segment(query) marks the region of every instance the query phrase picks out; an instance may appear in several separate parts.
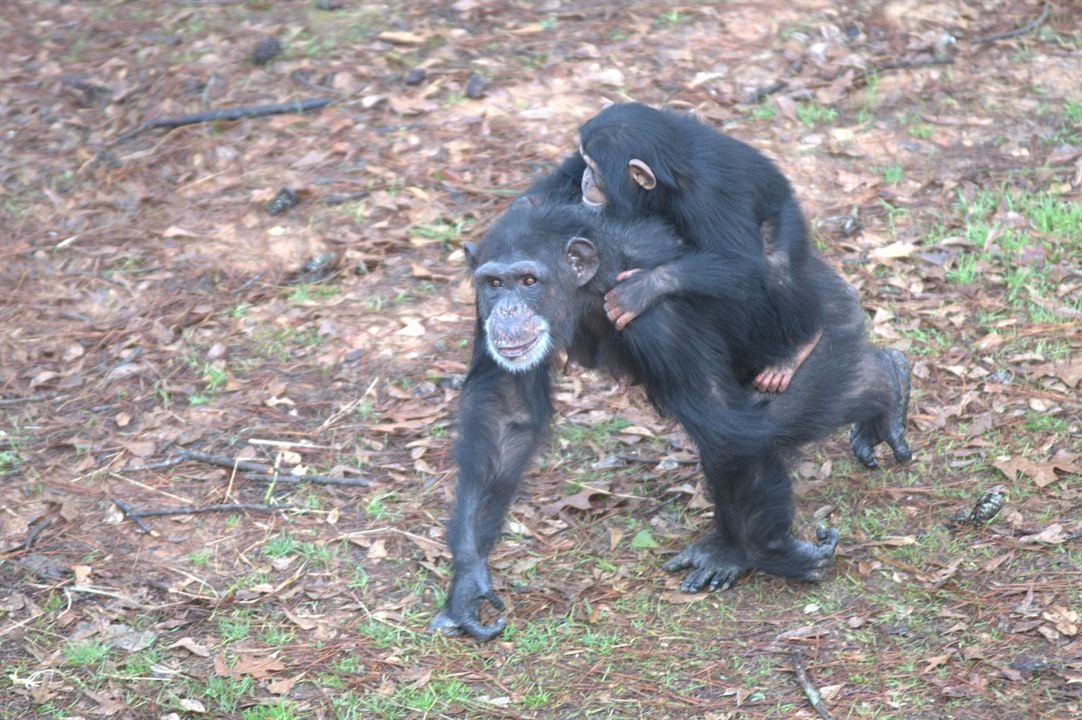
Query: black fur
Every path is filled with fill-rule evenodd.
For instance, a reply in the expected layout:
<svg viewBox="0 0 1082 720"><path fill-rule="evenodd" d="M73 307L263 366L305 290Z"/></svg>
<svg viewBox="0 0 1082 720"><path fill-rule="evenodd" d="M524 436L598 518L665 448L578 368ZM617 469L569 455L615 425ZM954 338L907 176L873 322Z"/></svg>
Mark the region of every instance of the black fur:
<svg viewBox="0 0 1082 720"><path fill-rule="evenodd" d="M824 290L818 264L814 263L803 215L788 181L769 159L752 147L718 132L690 116L633 103L611 105L580 128L581 147L599 166L607 201L606 214L622 219L657 217L669 222L694 251L673 262L670 272L671 292L685 292L739 302L721 328L731 343L733 368L739 383L749 383L763 368L790 359L798 347L811 340L822 324L816 300ZM568 157L557 170L531 187L528 193L572 202L581 198L579 189L586 163L577 153ZM628 163L633 157L648 163L659 183L653 190L644 190L629 178Z"/></svg>
<svg viewBox="0 0 1082 720"><path fill-rule="evenodd" d="M822 339L798 371L786 393L764 395L739 382L732 369L733 344L725 334L709 330L725 326L737 310L732 303L692 293L667 295L618 334L604 316L603 299L621 269L665 266L693 254L664 223L655 220L617 221L575 206L546 202L516 202L470 254L475 267L529 260L546 269L544 287L532 309L548 318L554 351L564 350L577 361L641 383L655 406L679 420L696 443L715 508L715 529L668 562L666 570L690 569L683 584L685 591L725 588L752 567L785 577L820 581L831 564L837 531L821 529L815 544L792 537L793 499L787 465L799 446L855 422L869 445L888 441L900 459L909 457L903 434L908 387L890 351L877 350L866 343L863 311L853 290L814 255L806 259L822 281L816 284L824 325ZM448 537L454 558L454 574L446 605L432 622L432 629L490 640L505 627L502 618L486 626L477 617L485 599L503 609L492 587L486 563L526 464L551 417L550 390L551 358L521 373L503 370L486 348L484 307L481 302L473 357L460 405L460 435L454 451L459 467L458 489ZM585 284L577 283L565 250L572 238L587 238L596 249L595 274Z"/></svg>

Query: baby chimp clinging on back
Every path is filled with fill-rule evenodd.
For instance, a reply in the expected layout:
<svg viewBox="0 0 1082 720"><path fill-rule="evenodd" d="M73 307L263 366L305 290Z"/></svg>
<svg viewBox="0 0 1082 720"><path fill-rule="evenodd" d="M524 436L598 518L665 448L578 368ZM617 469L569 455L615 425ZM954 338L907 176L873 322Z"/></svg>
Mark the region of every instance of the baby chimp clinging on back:
<svg viewBox="0 0 1082 720"><path fill-rule="evenodd" d="M794 450L846 423L854 423L853 448L870 457L876 443L887 441L899 462L910 459L904 433L909 391L908 365L900 352L872 348L865 340L863 313L853 291L815 256L809 262L820 263L823 339L797 371L788 390L778 395L761 394L735 378L726 326L737 316L739 299L683 293L665 294L622 332L615 331L604 314L604 297L621 271L633 267L656 268L688 251L665 224L653 220L621 221L551 201L516 201L477 247L466 247L476 289L477 320L473 357L459 406L459 437L454 447L460 475L447 537L454 557L454 572L446 603L430 626L435 630L488 640L502 632L505 620L483 625L477 614L486 599L501 611L504 605L492 588L487 561L524 470L552 415L550 378L555 354L564 349L575 361L639 381L654 404L677 419L697 445L715 511L713 530L665 563L666 570L689 570L681 586L686 591L725 589L751 568L811 582L821 580L832 563L838 532L819 527L815 543L792 536L793 498L787 466Z"/></svg>

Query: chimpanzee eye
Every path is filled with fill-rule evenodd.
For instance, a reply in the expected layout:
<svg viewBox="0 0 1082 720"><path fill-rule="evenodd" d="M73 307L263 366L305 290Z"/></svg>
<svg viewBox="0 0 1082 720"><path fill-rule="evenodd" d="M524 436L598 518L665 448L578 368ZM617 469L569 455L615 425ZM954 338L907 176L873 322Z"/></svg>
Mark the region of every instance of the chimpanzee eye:
<svg viewBox="0 0 1082 720"><path fill-rule="evenodd" d="M522 284L526 286L531 286L535 284L537 280L533 275L527 275L522 278Z"/></svg>
<svg viewBox="0 0 1082 720"><path fill-rule="evenodd" d="M502 287L502 281L498 278L489 278L488 285L493 288L498 288Z"/></svg>

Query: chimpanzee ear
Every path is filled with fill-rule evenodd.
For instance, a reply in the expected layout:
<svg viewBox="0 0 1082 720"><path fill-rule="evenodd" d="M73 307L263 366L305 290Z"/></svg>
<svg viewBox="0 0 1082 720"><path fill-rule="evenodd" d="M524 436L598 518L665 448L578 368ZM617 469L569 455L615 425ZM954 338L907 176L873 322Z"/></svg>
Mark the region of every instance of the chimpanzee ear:
<svg viewBox="0 0 1082 720"><path fill-rule="evenodd" d="M565 255L576 276L576 285L580 287L589 282L597 272L599 265L598 253L593 243L583 237L573 237L568 241L565 251Z"/></svg>
<svg viewBox="0 0 1082 720"><path fill-rule="evenodd" d="M654 174L646 162L636 158L629 160L629 173L634 181L645 190L651 190L656 186L657 182Z"/></svg>
<svg viewBox="0 0 1082 720"><path fill-rule="evenodd" d="M463 249L470 269L472 271L476 270L478 265L477 258L478 247L474 244L466 241L463 245Z"/></svg>

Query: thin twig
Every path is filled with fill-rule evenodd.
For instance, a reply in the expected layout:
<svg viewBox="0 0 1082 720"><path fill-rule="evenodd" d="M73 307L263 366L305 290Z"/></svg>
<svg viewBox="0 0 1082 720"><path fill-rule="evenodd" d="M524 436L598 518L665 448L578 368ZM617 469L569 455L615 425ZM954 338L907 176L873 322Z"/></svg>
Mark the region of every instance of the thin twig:
<svg viewBox="0 0 1082 720"><path fill-rule="evenodd" d="M970 41L975 44L986 44L1000 40L1013 38L1028 34L1038 29L1046 20L1050 12L1050 3L1046 2L1043 6L1041 14L1037 19L1018 29L1010 31L992 34L976 38Z"/></svg>
<svg viewBox="0 0 1082 720"><path fill-rule="evenodd" d="M128 471L132 472L154 470L176 466L185 462L185 458L181 457L173 457L158 461L138 466L124 468L124 471Z"/></svg>
<svg viewBox="0 0 1082 720"><path fill-rule="evenodd" d="M145 533L150 534L152 530L149 525L142 520L140 516L132 507L122 500L117 499L113 499L114 504L120 509L124 516L133 522Z"/></svg>
<svg viewBox="0 0 1082 720"><path fill-rule="evenodd" d="M619 459L627 462L656 465L667 460L674 462L680 465L697 465L700 460L683 460L672 458L665 458L661 459L644 457L628 454L619 454L615 457Z"/></svg>
<svg viewBox="0 0 1082 720"><path fill-rule="evenodd" d="M184 449L179 451L178 455L182 458L231 469L235 468L239 470L263 473L271 472L265 464L261 463L213 455L193 450Z"/></svg>
<svg viewBox="0 0 1082 720"><path fill-rule="evenodd" d="M769 85L759 88L748 95L746 102L749 104L756 104L768 96L776 93L789 87L787 81L779 79Z"/></svg>
<svg viewBox="0 0 1082 720"><path fill-rule="evenodd" d="M27 535L23 546L26 550L30 550L40 534L53 523L53 517L46 517L38 521L33 522L28 529Z"/></svg>
<svg viewBox="0 0 1082 720"><path fill-rule="evenodd" d="M288 113L301 113L322 108L331 102L332 98L313 98L305 100L265 105L247 106L152 120L119 136L114 144L121 144L150 129L165 128L174 128L192 124L221 121L233 121L238 119Z"/></svg>
<svg viewBox="0 0 1082 720"><path fill-rule="evenodd" d="M120 499L113 499L114 504L123 512L124 516L133 522L145 533L153 532L148 524L144 522L142 518L181 515L188 515L218 512L251 511L264 512L272 512L293 507L289 504L232 503L201 506L191 506L153 510L138 511Z"/></svg>
<svg viewBox="0 0 1082 720"><path fill-rule="evenodd" d="M187 460L205 463L244 473L243 479L260 482L275 482L285 485L295 485L304 483L356 487L368 487L372 482L362 478L338 478L316 474L296 476L276 473L276 469L263 463L214 455L194 450L181 449L174 458L129 469L134 470L153 469L157 467L170 467Z"/></svg>
<svg viewBox="0 0 1082 720"><path fill-rule="evenodd" d="M795 672L797 680L813 707L823 720L832 720L832 717L826 708L821 695L817 688L813 685L808 677L802 659L802 654L798 651L793 651L790 656Z"/></svg>
<svg viewBox="0 0 1082 720"><path fill-rule="evenodd" d="M874 71L882 71L930 66L947 65L954 64L953 57L936 55L929 58L909 59L890 61L874 66Z"/></svg>
<svg viewBox="0 0 1082 720"><path fill-rule="evenodd" d="M272 482L285 485L296 485L308 483L322 485L357 487L367 487L372 484L369 480L361 478L336 478L319 475L305 475L297 476L285 474L270 474L246 472L242 477L246 480L258 482Z"/></svg>
<svg viewBox="0 0 1082 720"><path fill-rule="evenodd" d="M217 512L250 511L265 512L271 512L282 509L288 509L294 506L290 504L235 503L227 503L206 506L170 508L166 509L141 511L136 514L138 518L199 514Z"/></svg>
<svg viewBox="0 0 1082 720"><path fill-rule="evenodd" d="M58 391L49 393L41 393L24 397L0 398L0 407L12 406L20 404L52 399L59 395Z"/></svg>

